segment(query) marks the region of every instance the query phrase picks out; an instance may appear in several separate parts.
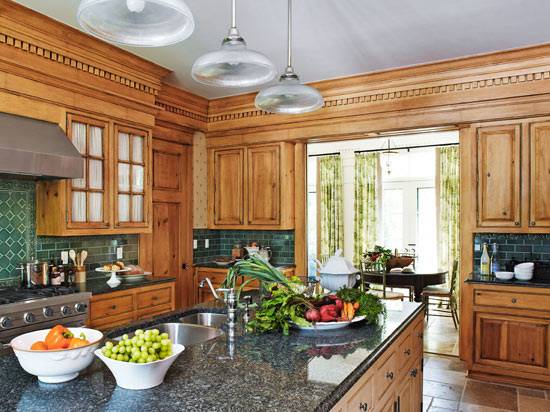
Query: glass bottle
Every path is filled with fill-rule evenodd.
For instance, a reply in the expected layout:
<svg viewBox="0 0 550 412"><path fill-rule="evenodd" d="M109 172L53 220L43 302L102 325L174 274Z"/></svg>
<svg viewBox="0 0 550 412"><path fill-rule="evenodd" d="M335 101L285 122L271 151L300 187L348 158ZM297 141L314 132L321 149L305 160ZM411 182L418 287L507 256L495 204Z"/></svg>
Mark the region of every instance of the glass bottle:
<svg viewBox="0 0 550 412"><path fill-rule="evenodd" d="M488 275L490 272L490 260L489 256L487 243L483 243L482 256L481 254L480 265L480 273L483 275Z"/></svg>
<svg viewBox="0 0 550 412"><path fill-rule="evenodd" d="M498 247L497 243L493 243L492 245L491 262L491 273L495 274L493 273L500 271L500 264L498 261L497 252L498 254Z"/></svg>

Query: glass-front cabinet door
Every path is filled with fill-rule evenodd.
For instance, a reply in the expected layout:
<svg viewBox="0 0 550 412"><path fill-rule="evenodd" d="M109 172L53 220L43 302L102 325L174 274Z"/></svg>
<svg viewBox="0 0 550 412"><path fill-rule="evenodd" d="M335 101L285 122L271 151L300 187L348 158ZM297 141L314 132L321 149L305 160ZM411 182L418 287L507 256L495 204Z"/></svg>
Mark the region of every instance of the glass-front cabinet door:
<svg viewBox="0 0 550 412"><path fill-rule="evenodd" d="M68 185L67 227L72 228L104 228L109 226L109 213L108 206L109 202L108 177L108 149L109 145L108 138L108 123L94 119L76 115L68 115L68 136L85 160L84 164L83 177L79 179L72 179Z"/></svg>
<svg viewBox="0 0 550 412"><path fill-rule="evenodd" d="M149 136L146 131L122 126L115 124L115 150L116 156L115 181L115 226L120 227L142 227L148 225L148 198L150 194L147 162L148 158Z"/></svg>

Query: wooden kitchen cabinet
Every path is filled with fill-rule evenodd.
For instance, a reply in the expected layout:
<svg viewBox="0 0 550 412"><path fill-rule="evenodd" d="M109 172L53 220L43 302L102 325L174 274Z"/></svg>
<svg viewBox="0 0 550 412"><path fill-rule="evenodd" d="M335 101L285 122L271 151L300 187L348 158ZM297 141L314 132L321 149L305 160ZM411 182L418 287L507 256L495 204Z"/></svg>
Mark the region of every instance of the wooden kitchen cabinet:
<svg viewBox="0 0 550 412"><path fill-rule="evenodd" d="M67 117L66 133L85 160L84 177L80 179L44 181L37 182L36 200L37 210L36 219L37 235L64 236L114 234L147 233L151 231L150 213L151 205L150 153L151 147L149 131L120 125L107 118L97 118L69 113Z"/></svg>
<svg viewBox="0 0 550 412"><path fill-rule="evenodd" d="M469 329L465 332L473 338L471 344L465 349L469 352L466 357L470 376L495 382L525 385L550 389L550 305L550 290L542 288L519 287L473 284L465 291L471 296L465 297L473 309L472 322L467 323Z"/></svg>
<svg viewBox="0 0 550 412"><path fill-rule="evenodd" d="M505 226L520 226L521 218L520 202L521 196L521 125L504 125L502 126L482 127L477 130L477 169L478 191L478 226L482 227Z"/></svg>
<svg viewBox="0 0 550 412"><path fill-rule="evenodd" d="M529 149L530 176L529 187L530 195L529 203L530 209L529 222L529 226L534 227L550 227L550 193L548 189L550 186L550 122L531 123L529 138Z"/></svg>
<svg viewBox="0 0 550 412"><path fill-rule="evenodd" d="M87 325L90 327L105 330L137 320L147 318L171 311L175 310L175 282L166 282L147 286L134 288L115 292L96 295L92 295L90 303L90 310Z"/></svg>
<svg viewBox="0 0 550 412"><path fill-rule="evenodd" d="M294 228L294 149L292 144L286 143L271 144L225 149L209 149L208 163L209 185L208 199L209 205L209 227L215 229L266 229L281 230Z"/></svg>

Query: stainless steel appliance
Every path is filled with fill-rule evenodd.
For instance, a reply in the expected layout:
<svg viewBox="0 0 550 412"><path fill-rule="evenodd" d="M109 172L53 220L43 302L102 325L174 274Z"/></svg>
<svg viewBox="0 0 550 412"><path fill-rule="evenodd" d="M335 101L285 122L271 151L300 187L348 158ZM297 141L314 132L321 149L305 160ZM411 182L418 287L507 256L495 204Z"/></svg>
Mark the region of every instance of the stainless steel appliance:
<svg viewBox="0 0 550 412"><path fill-rule="evenodd" d="M14 337L24 333L36 330L49 328L57 324L68 326L83 326L88 317L91 292L79 292L77 288L64 286L48 287L36 286L31 288L10 288L0 289L0 343L7 343Z"/></svg>

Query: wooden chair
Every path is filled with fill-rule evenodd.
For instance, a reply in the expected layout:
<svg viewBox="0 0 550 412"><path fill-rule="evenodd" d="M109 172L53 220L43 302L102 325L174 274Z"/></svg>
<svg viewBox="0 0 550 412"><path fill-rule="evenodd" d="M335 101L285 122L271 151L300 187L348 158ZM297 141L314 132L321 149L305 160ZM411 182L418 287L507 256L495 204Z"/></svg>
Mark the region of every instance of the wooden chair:
<svg viewBox="0 0 550 412"><path fill-rule="evenodd" d="M387 273L386 271L376 272L368 271L366 265L366 261L361 261L361 285L365 288L365 284L363 275L367 272L371 276L379 276L381 280L382 290L369 288L366 293L375 295L381 299L394 300L399 300L403 301L405 296L403 293L392 291L388 291L386 287L386 279Z"/></svg>
<svg viewBox="0 0 550 412"><path fill-rule="evenodd" d="M454 294L456 287L456 283L458 275L458 259L453 262L451 278L449 287L433 286L429 286L423 289L422 295L423 301L426 306L426 319L429 320L429 316L450 317L452 318L455 328L458 329L459 320L458 316L456 296ZM436 313L431 313L430 309L430 305L436 305L436 308L432 311Z"/></svg>

